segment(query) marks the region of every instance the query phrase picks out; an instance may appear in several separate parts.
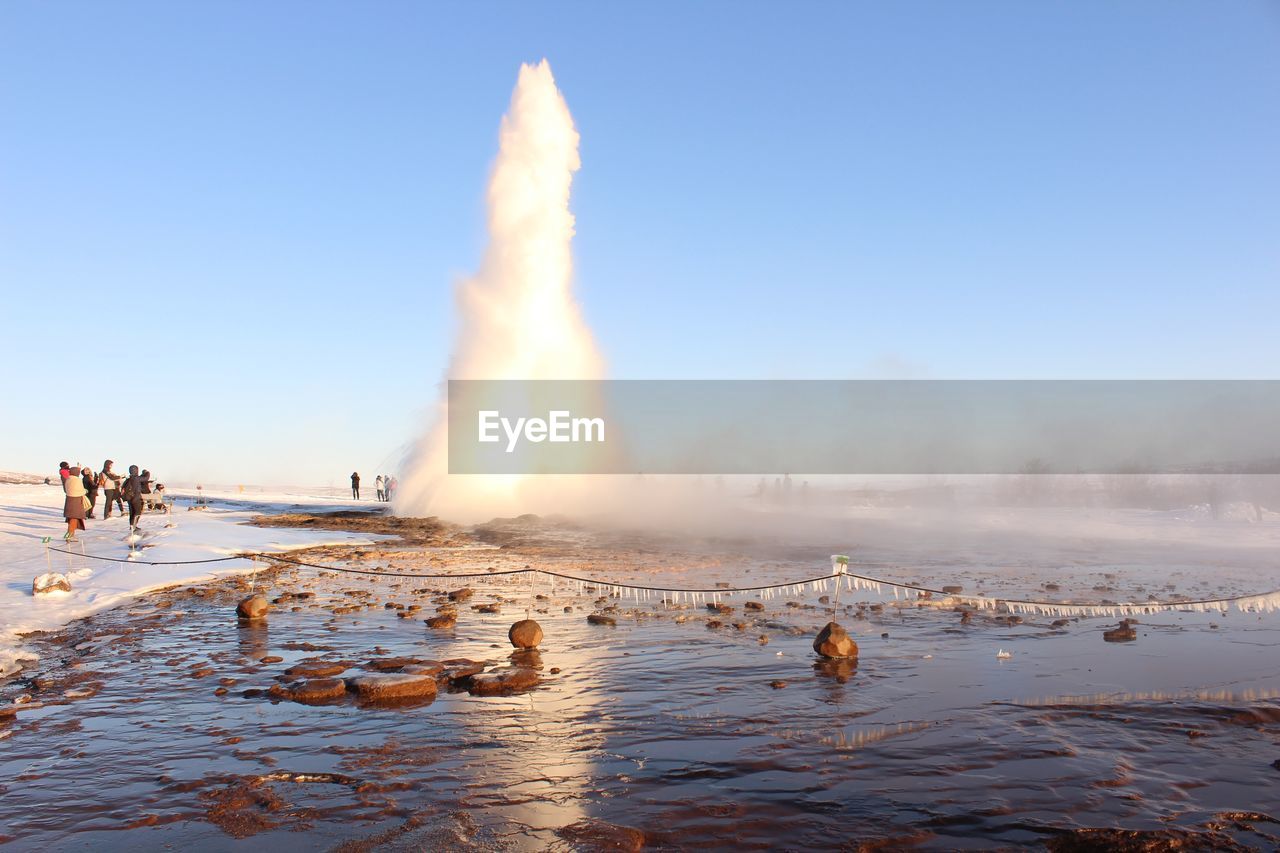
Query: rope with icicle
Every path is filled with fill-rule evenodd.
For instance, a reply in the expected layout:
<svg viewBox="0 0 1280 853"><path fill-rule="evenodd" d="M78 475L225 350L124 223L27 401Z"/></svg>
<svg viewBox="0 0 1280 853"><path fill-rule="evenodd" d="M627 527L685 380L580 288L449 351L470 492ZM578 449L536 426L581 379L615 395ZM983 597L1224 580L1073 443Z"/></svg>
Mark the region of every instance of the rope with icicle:
<svg viewBox="0 0 1280 853"><path fill-rule="evenodd" d="M52 548L48 550L104 561L157 566L203 564L241 559L266 560L335 573L445 581L462 581L534 574L575 583L580 595L590 588L620 599L649 602L659 595L661 603L721 604L721 599L744 593L755 593L759 598L796 597L817 593L838 594L840 590L871 591L883 596L887 587L899 601L902 591L942 596L942 602L985 610L1044 616L1116 617L1178 611L1226 613L1232 606L1242 612L1272 612L1280 610L1280 590L1265 593L1207 599L1084 604L971 595L848 572L850 561L846 555L832 555L832 574L795 581L747 587L713 587L709 588L665 587L602 580L532 567L464 573L419 573L318 564L285 557L281 553L253 552L197 560L175 561L148 561L110 557Z"/></svg>

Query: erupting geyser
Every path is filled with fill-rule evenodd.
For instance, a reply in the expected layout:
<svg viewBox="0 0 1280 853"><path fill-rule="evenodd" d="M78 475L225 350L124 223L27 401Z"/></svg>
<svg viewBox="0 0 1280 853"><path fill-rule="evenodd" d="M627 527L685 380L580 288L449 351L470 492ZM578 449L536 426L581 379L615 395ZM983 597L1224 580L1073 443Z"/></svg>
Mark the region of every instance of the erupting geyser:
<svg viewBox="0 0 1280 853"><path fill-rule="evenodd" d="M547 61L538 65L522 65L507 115L501 121L499 150L487 191L489 241L477 274L459 283L457 298L460 322L447 377L453 379L602 379L603 363L572 294L571 244L575 220L568 206L573 175L579 168L578 135L566 103L556 85ZM442 394L432 426L406 461L404 478L394 504L399 515L443 515L456 520L477 520L539 509L550 512L562 508L565 490L574 487L562 479L448 474L447 403Z"/></svg>

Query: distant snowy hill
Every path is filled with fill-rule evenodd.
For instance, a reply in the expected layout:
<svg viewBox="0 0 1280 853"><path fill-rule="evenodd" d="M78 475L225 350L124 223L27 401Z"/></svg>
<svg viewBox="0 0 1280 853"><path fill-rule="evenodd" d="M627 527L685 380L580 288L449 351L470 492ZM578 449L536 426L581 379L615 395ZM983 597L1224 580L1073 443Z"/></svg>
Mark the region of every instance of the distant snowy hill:
<svg viewBox="0 0 1280 853"><path fill-rule="evenodd" d="M0 471L0 484L13 484L17 485L34 484L39 484L44 482L46 475L39 475L14 472Z"/></svg>

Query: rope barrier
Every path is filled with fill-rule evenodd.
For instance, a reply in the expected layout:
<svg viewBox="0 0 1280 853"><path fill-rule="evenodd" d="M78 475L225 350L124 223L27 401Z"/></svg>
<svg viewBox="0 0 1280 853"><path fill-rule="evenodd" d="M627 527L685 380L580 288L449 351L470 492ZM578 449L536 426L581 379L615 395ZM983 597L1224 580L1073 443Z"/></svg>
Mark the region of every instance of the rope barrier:
<svg viewBox="0 0 1280 853"><path fill-rule="evenodd" d="M148 561L125 558L118 558L101 555L90 554L57 548L51 546L49 550L74 556L80 556L89 559L137 565L150 565L154 566L167 565L189 565L213 563L246 558L250 555L237 555L214 558L180 561Z"/></svg>
<svg viewBox="0 0 1280 853"><path fill-rule="evenodd" d="M837 595L843 578L846 589L871 589L883 595L883 586L892 588L896 599L900 590L937 595L982 609L1005 608L1011 612L1057 615L1105 616L1147 614L1162 610L1187 609L1196 611L1221 610L1232 604L1241 610L1280 610L1280 590L1265 593L1197 600L1132 602L1109 604L1084 604L963 595L925 586L892 581L842 570L808 579L748 587L714 587L710 588L660 587L596 579L543 569L527 568L458 573L418 573L324 565L288 558L277 553L246 552L238 555L183 561L144 561L90 554L78 554L88 559L152 566L208 564L243 559L276 561L307 568L338 573L430 580L457 580L538 574L594 587L616 590L613 594L621 596L623 590L632 593L665 593L704 600L709 595L718 604L720 595L785 591L797 595L834 581ZM75 555L73 551L49 547L54 551Z"/></svg>

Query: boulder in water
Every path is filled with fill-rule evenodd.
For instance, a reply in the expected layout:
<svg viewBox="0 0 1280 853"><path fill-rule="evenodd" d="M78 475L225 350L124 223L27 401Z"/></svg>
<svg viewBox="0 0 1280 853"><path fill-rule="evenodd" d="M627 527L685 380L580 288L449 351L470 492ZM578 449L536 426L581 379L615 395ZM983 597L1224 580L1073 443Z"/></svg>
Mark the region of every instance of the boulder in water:
<svg viewBox="0 0 1280 853"><path fill-rule="evenodd" d="M1104 632L1103 637L1104 641L1109 642L1124 642L1135 641L1137 637L1136 631L1133 627L1126 623L1122 623L1119 627Z"/></svg>
<svg viewBox="0 0 1280 853"><path fill-rule="evenodd" d="M439 675L451 682L462 682L474 675L481 673L486 668L487 663L466 659L449 659L442 662L443 670Z"/></svg>
<svg viewBox="0 0 1280 853"><path fill-rule="evenodd" d="M271 696L280 699L285 699L303 704L316 704L334 701L342 698L347 688L342 680L334 678L307 679L291 685L273 685L268 692Z"/></svg>
<svg viewBox="0 0 1280 853"><path fill-rule="evenodd" d="M355 676L346 680L347 689L356 694L361 701L376 704L428 699L436 696L437 686L436 680L432 675L407 673L389 673L384 674Z"/></svg>
<svg viewBox="0 0 1280 853"><path fill-rule="evenodd" d="M321 679L339 675L347 669L347 664L343 663L318 660L309 660L299 662L282 673L287 680L308 679Z"/></svg>
<svg viewBox="0 0 1280 853"><path fill-rule="evenodd" d="M455 627L457 623L457 614L449 611L424 620L427 627L435 629L446 629Z"/></svg>
<svg viewBox="0 0 1280 853"><path fill-rule="evenodd" d="M531 619L525 619L514 623L509 630L509 640L516 649L532 649L538 647L544 636L543 630L537 622Z"/></svg>
<svg viewBox="0 0 1280 853"><path fill-rule="evenodd" d="M368 668L378 672L393 672L403 670L406 666L423 663L423 659L415 657L406 656L402 657L382 657L371 659L367 665Z"/></svg>
<svg viewBox="0 0 1280 853"><path fill-rule="evenodd" d="M265 618L270 608L268 600L263 595L254 595L240 601L237 607L237 616L242 619L256 620Z"/></svg>
<svg viewBox="0 0 1280 853"><path fill-rule="evenodd" d="M467 686L470 693L477 696L496 695L504 695L531 689L539 683L540 677L534 669L526 667L515 667L502 672L475 675L470 678Z"/></svg>
<svg viewBox="0 0 1280 853"><path fill-rule="evenodd" d="M610 626L616 626L616 619L613 617L601 614L593 613L587 616L587 621L591 624Z"/></svg>
<svg viewBox="0 0 1280 853"><path fill-rule="evenodd" d="M858 654L858 647L856 643L848 634L843 627L834 622L829 622L818 634L813 643L813 647L816 653L825 658L835 659L856 658Z"/></svg>

